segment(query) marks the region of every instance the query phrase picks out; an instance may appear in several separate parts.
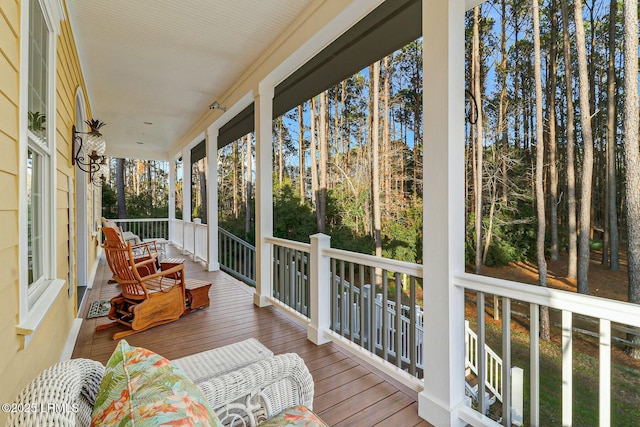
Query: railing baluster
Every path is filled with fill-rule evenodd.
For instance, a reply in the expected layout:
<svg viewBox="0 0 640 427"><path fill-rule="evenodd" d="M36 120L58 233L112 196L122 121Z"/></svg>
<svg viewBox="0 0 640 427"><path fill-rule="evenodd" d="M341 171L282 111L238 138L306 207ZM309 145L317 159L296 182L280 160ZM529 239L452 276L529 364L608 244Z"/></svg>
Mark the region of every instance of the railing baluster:
<svg viewBox="0 0 640 427"><path fill-rule="evenodd" d="M573 385L573 362L572 341L573 337L572 330L572 321L573 313L564 309L562 312L562 426L572 425L572 415L573 397L572 393Z"/></svg>
<svg viewBox="0 0 640 427"><path fill-rule="evenodd" d="M530 306L530 376L530 425L535 426L540 425L539 420L539 407L540 406L539 383L540 376L539 369L540 365L539 348L539 305L531 303Z"/></svg>
<svg viewBox="0 0 640 427"><path fill-rule="evenodd" d="M416 281L414 276L410 276L410 313L409 336L409 356L410 360L409 365L409 371L411 375L416 375L416 361L417 357L416 334Z"/></svg>
<svg viewBox="0 0 640 427"><path fill-rule="evenodd" d="M332 323L331 325L333 330L339 333L341 328L338 317L337 312L337 306L339 306L337 287L336 278L336 259L331 257L331 303Z"/></svg>
<svg viewBox="0 0 640 427"><path fill-rule="evenodd" d="M611 387L611 320L600 319L599 332L599 418L599 424L601 427L610 426L611 393L610 395Z"/></svg>
<svg viewBox="0 0 640 427"><path fill-rule="evenodd" d="M502 363L501 388L500 392L502 396L502 417L504 426L511 426L511 383L510 379L511 367L511 299L504 297L502 302L503 306L502 325ZM497 302L497 298L494 298L494 304Z"/></svg>
<svg viewBox="0 0 640 427"><path fill-rule="evenodd" d="M384 360L388 360L389 337L389 333L390 327L387 320L388 314L388 303L387 299L388 283L388 279L386 275L383 275L382 278L382 338L382 344L384 356ZM372 282L377 280L377 275L376 277L377 269L372 277Z"/></svg>
<svg viewBox="0 0 640 427"><path fill-rule="evenodd" d="M478 374L477 378L478 384L477 388L478 392L478 408L482 414L486 414L487 406L486 407L485 396L486 372L487 368L485 354L485 320L484 318L485 296L483 292L477 292L476 302L477 312L477 363Z"/></svg>
<svg viewBox="0 0 640 427"><path fill-rule="evenodd" d="M374 328L373 323L374 315L372 311L372 296L371 285L367 290L364 276L365 266L361 264L358 264L358 272L359 280L358 280L361 291L360 299L361 303L361 310L360 314L361 320L360 328L361 334L361 345L369 351L376 351L372 349L372 331ZM367 298L365 303L365 297Z"/></svg>
<svg viewBox="0 0 640 427"><path fill-rule="evenodd" d="M400 273L395 272L395 296L396 300L395 315L395 338L396 360L396 366L401 367L402 365L402 329L402 286ZM386 276L388 274L386 270L383 270L383 274Z"/></svg>
<svg viewBox="0 0 640 427"><path fill-rule="evenodd" d="M349 272L350 294L350 304L351 312L350 316L351 328L351 340L353 343L356 330L356 322L354 310L355 310L356 304L354 297L354 290L356 286L354 279L354 264L349 262ZM361 334L362 323L359 324L360 330L358 330L358 335L362 342L362 332ZM362 312L362 310L359 311Z"/></svg>

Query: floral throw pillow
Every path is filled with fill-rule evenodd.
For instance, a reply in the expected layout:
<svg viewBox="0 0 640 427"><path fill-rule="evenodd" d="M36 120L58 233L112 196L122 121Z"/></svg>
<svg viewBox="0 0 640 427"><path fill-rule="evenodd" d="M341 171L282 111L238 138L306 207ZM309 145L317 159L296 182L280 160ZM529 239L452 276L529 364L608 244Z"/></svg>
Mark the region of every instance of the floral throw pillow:
<svg viewBox="0 0 640 427"><path fill-rule="evenodd" d="M165 358L147 349L130 346L125 340L121 340L108 362L98 393L92 414L92 426L153 426L170 425L223 427L198 388L183 372L180 368L174 366Z"/></svg>
<svg viewBox="0 0 640 427"><path fill-rule="evenodd" d="M286 426L293 427L328 427L318 416L305 406L299 405L284 410L271 418L265 422L261 423L258 427L282 427Z"/></svg>

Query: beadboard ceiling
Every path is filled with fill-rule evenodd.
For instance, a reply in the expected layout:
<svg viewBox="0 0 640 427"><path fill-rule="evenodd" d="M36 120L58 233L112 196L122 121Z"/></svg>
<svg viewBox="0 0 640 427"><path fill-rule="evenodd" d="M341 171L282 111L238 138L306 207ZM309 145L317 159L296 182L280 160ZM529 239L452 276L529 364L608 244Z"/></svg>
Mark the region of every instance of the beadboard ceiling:
<svg viewBox="0 0 640 427"><path fill-rule="evenodd" d="M157 159L172 153L166 153L207 110L209 104L217 100L305 9L313 0L109 0L105 1L67 0L67 6L94 117L108 123L103 131L108 147L107 155L127 157L134 153Z"/></svg>

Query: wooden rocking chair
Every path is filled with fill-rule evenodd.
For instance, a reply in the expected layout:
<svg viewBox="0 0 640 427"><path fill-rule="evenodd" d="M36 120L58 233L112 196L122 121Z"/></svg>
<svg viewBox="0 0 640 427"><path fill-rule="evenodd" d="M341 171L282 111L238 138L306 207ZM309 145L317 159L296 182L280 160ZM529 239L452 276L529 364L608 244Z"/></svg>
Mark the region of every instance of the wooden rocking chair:
<svg viewBox="0 0 640 427"><path fill-rule="evenodd" d="M118 332L113 335L114 340L160 325L177 320L183 315L195 309L209 306L208 290L212 284L202 281L184 278L184 264L177 265L165 270L157 271L155 258L149 257L136 263L131 244L103 245L108 263L114 275L114 279L122 288L121 294L111 299L111 306L108 317L115 322L95 327L97 332L119 324L126 326L129 330Z"/></svg>
<svg viewBox="0 0 640 427"><path fill-rule="evenodd" d="M158 252L155 241L150 241L137 244L131 244L132 252L134 256L134 261L136 264L149 259L158 260ZM105 226L102 228L105 238L103 243L105 247L121 248L125 248L128 242L124 239L121 228L119 227L109 227ZM147 271L142 273L145 275L153 273L150 267L145 267ZM118 281L114 278L108 283L115 283ZM115 269L109 264L112 271ZM158 264L156 260L156 267ZM109 262L108 257L107 260Z"/></svg>

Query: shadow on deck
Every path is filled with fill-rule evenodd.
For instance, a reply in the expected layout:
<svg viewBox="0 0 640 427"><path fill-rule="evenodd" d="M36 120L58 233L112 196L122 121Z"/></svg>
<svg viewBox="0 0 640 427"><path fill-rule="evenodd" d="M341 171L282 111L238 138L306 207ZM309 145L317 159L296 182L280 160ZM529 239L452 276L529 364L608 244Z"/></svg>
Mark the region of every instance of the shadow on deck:
<svg viewBox="0 0 640 427"><path fill-rule="evenodd" d="M255 337L276 354L294 352L304 359L314 379L315 385L314 410L331 426L429 426L418 416L417 393L384 374L358 358L347 353L332 343L317 346L306 339L306 327L273 307L259 308L253 305L252 288L222 272L206 272L202 264L189 261L185 263L186 277L213 281L210 292L211 306L192 313L177 321L126 337L129 344L147 348L171 359L177 358ZM73 353L73 358L87 358L106 363L117 343L111 339L112 334L122 327L118 326L95 333L96 325L109 322L108 318L85 319L91 301L110 298L119 293L118 284L108 284L111 273L104 259L101 258L94 283L80 309L79 314L84 320ZM168 256L181 256L176 248L168 247Z"/></svg>

